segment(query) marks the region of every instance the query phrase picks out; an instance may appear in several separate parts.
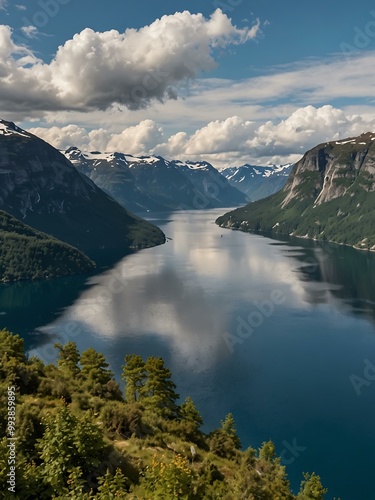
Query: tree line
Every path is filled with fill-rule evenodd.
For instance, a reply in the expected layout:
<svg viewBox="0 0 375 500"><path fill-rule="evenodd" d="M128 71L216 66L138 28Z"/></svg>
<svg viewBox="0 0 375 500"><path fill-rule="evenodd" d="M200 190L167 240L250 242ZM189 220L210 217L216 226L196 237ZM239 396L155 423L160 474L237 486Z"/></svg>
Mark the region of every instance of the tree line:
<svg viewBox="0 0 375 500"><path fill-rule="evenodd" d="M99 500L124 499L179 499L320 500L324 498L327 491L316 474L305 474L297 495L291 491L285 467L277 456L273 441L264 442L259 449L249 448L242 451L233 416L229 413L221 422L218 428L207 434L200 431L204 420L190 396L181 402L170 372L162 358L152 356L145 360L137 354L125 355L122 373L125 389L123 393L103 355L91 347L80 354L74 341L63 345L56 343L57 364L46 364L36 357L25 356L23 338L6 330L0 330L0 486L5 498ZM7 405L7 389L10 385L16 387L16 414L17 454L16 494L8 492Z"/></svg>

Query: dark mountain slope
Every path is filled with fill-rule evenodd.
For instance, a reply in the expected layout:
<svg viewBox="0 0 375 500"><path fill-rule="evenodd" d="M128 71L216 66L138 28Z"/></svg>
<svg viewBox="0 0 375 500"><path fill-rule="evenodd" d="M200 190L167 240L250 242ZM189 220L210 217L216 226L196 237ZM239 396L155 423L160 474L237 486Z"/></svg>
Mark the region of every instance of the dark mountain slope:
<svg viewBox="0 0 375 500"><path fill-rule="evenodd" d="M74 167L59 151L35 136L18 128L13 123L0 120L0 209L12 214L38 230L48 233L78 248L94 258L115 251L123 252L131 248L143 248L163 243L166 239L159 229L129 212L102 191L85 176L79 173Z"/></svg>
<svg viewBox="0 0 375 500"><path fill-rule="evenodd" d="M85 273L94 269L94 263L82 253L73 247L50 236L35 230L5 212L0 211L0 281L11 281L23 279L30 279L43 278L73 274Z"/></svg>

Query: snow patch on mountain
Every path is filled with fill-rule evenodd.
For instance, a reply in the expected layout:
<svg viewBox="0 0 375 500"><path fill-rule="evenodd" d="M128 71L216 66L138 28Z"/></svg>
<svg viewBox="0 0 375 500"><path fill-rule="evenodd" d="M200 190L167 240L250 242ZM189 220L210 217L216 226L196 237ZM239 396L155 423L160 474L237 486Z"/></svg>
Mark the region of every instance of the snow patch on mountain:
<svg viewBox="0 0 375 500"><path fill-rule="evenodd" d="M29 138L30 136L27 132L20 128L15 125L14 123L5 121L5 120L0 119L0 135L8 136L11 135L16 135L25 137Z"/></svg>

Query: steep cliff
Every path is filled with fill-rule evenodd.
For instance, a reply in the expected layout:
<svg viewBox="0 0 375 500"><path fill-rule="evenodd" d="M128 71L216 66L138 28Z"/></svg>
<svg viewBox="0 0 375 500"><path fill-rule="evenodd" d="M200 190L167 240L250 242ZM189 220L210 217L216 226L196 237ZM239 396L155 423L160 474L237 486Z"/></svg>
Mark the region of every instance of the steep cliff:
<svg viewBox="0 0 375 500"><path fill-rule="evenodd" d="M375 250L375 219L374 215L375 203L375 133L366 133L358 137L321 144L309 151L295 166L286 186L279 192L269 197L228 213L216 220L219 226L255 232L273 232L311 238L322 239L355 246L359 248Z"/></svg>

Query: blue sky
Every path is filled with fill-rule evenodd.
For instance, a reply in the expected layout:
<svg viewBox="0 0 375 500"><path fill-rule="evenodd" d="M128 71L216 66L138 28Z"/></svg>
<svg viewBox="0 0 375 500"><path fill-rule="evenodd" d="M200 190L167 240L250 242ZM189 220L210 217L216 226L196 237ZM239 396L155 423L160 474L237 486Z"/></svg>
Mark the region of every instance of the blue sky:
<svg viewBox="0 0 375 500"><path fill-rule="evenodd" d="M0 0L0 116L17 122L61 149L73 144L86 149L117 149L134 154L160 154L169 157L209 160L217 167L246 163L280 163L296 160L305 150L319 142L375 130L375 7L371 1L312 2L263 0L229 0L204 2L177 0L125 2L121 0L92 1L56 0Z"/></svg>

